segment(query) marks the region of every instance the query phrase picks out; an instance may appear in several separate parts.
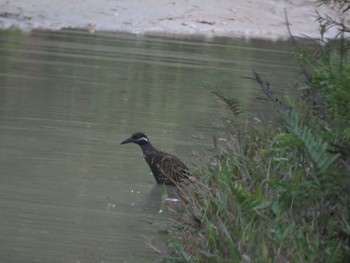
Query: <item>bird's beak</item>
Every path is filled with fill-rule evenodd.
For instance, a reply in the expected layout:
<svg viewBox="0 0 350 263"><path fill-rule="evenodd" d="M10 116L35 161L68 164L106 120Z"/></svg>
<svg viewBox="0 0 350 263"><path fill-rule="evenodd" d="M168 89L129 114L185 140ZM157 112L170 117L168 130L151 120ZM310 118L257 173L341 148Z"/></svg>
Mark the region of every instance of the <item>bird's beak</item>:
<svg viewBox="0 0 350 263"><path fill-rule="evenodd" d="M121 142L121 144L133 143L131 142L133 142L131 137Z"/></svg>

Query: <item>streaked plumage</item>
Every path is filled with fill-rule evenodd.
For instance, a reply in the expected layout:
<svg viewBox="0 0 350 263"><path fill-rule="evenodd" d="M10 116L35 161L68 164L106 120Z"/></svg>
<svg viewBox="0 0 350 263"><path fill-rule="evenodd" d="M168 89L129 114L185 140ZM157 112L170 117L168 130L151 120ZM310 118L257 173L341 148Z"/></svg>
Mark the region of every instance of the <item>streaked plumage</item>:
<svg viewBox="0 0 350 263"><path fill-rule="evenodd" d="M138 144L141 148L143 152L144 158L148 164L153 174L155 179L158 184L173 184L180 181L182 179L187 178L189 174L187 166L180 160L175 156L158 150L153 147L150 142L147 136L143 133L137 132L127 139L120 143L122 144L133 143Z"/></svg>

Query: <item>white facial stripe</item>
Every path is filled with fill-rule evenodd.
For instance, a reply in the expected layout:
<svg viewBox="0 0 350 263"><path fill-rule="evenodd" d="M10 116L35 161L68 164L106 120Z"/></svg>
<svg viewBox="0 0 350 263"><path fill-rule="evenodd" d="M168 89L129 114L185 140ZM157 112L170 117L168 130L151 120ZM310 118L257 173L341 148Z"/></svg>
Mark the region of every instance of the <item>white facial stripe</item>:
<svg viewBox="0 0 350 263"><path fill-rule="evenodd" d="M147 138L146 137L142 137L133 141L142 141L149 142Z"/></svg>

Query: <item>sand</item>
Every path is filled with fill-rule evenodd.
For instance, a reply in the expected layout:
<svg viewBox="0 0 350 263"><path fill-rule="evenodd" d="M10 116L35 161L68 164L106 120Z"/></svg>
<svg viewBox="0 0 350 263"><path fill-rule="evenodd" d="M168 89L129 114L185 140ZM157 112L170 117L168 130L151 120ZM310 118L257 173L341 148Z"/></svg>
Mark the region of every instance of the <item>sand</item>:
<svg viewBox="0 0 350 263"><path fill-rule="evenodd" d="M97 31L128 32L137 34L154 33L197 34L204 35L208 37L221 36L272 39L270 40L285 39L289 37L285 17L285 9L287 13L291 30L294 36L306 35L310 37L319 37L319 25L316 21L316 10L322 14L328 14L340 17L334 8L316 5L314 0L55 0L0 0L0 28L5 29L14 27L26 31L41 29L58 30L64 28L80 28L88 30L92 33ZM336 32L330 32L330 38ZM348 23L350 18L346 17Z"/></svg>

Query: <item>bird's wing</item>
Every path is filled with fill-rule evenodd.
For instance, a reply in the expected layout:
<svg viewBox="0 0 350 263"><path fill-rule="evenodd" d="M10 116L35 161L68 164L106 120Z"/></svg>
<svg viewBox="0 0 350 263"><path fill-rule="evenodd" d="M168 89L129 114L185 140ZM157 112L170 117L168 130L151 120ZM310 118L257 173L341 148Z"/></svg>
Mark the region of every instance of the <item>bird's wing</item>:
<svg viewBox="0 0 350 263"><path fill-rule="evenodd" d="M186 178L188 174L188 169L186 165L181 162L178 158L172 155L168 155L161 159L160 164L160 166L159 164L162 173L167 179L173 182L177 182L181 179Z"/></svg>

